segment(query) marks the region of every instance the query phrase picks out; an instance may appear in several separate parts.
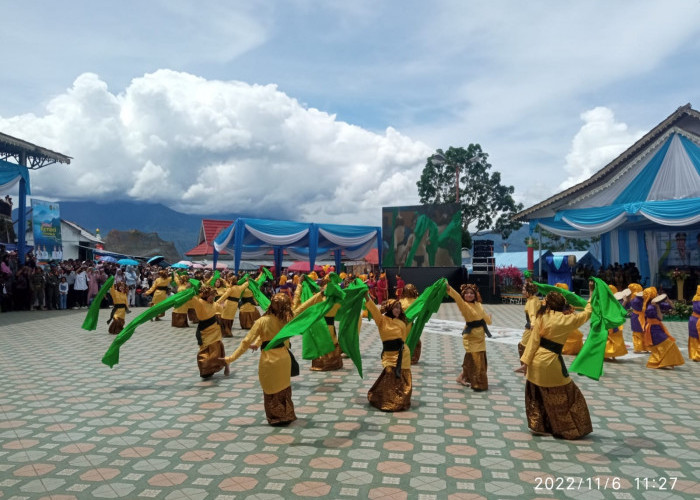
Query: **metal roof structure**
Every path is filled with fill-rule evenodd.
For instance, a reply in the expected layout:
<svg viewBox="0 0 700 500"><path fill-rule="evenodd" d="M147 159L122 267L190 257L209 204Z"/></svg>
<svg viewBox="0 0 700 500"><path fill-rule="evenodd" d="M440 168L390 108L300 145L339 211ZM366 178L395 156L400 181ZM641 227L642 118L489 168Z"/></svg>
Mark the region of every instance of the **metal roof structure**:
<svg viewBox="0 0 700 500"><path fill-rule="evenodd" d="M70 164L72 157L68 156L11 136L6 134L0 133L0 159L7 160L10 158L14 159L16 163L22 164L22 156L24 155L27 161L24 165L28 168L34 170L56 163Z"/></svg>

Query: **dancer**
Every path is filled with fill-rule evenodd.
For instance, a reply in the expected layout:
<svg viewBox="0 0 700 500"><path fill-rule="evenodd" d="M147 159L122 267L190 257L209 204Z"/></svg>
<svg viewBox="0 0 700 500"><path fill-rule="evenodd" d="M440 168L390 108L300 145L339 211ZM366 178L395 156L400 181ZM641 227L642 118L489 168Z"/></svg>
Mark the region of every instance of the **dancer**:
<svg viewBox="0 0 700 500"><path fill-rule="evenodd" d="M465 351L461 375L457 378L457 382L465 386L471 386L472 390L480 392L488 389L486 346L485 335L490 336L487 325L492 323L492 316L485 312L481 304L482 300L477 286L473 284L464 284L460 287L461 295L449 285L446 291L455 301L466 323L463 332L463 344Z"/></svg>
<svg viewBox="0 0 700 500"><path fill-rule="evenodd" d="M669 333L662 321L663 317L661 301L655 299L665 299L665 294L659 298L656 288L650 287L643 290L642 295L644 300L643 307L644 316L643 320L644 330L644 346L650 349L651 353L646 367L653 369L666 368L670 369L684 364L684 360L675 340Z"/></svg>
<svg viewBox="0 0 700 500"><path fill-rule="evenodd" d="M698 286L695 295L692 299L692 309L693 311L688 324L689 333L688 344L688 351L689 359L696 361L700 361L700 341L699 339L700 325L699 321L700 317L700 286Z"/></svg>
<svg viewBox="0 0 700 500"><path fill-rule="evenodd" d="M644 346L643 338L644 336L644 329L640 319L643 317L643 287L637 283L630 283L628 288L632 294L624 299L622 305L629 311L630 319L630 324L632 332L633 348L634 353L650 352Z"/></svg>
<svg viewBox="0 0 700 500"><path fill-rule="evenodd" d="M189 303L186 303L177 308L174 308L171 314L171 326L178 328L189 328L188 319L188 315ZM178 293L187 289L191 286L187 274L181 274L175 279L178 284L177 291Z"/></svg>
<svg viewBox="0 0 700 500"><path fill-rule="evenodd" d="M109 289L113 304L111 311L109 320L106 322L110 325L108 331L111 334L115 335L119 333L123 330L125 323L125 316L128 309L127 302L128 287L124 281L119 282L113 284L113 286Z"/></svg>
<svg viewBox="0 0 700 500"><path fill-rule="evenodd" d="M398 299L404 312L412 305L418 297L418 291L414 285L409 283L403 286L402 297ZM422 341L418 340L417 344L411 357L411 364L413 365L419 362L422 349ZM407 335L410 334L411 326L410 323Z"/></svg>
<svg viewBox="0 0 700 500"><path fill-rule="evenodd" d="M260 313L256 305L257 305L251 290L247 288L241 290L241 294L238 302L239 310L239 320L241 328L245 330L250 330L257 319L261 317Z"/></svg>
<svg viewBox="0 0 700 500"><path fill-rule="evenodd" d="M376 284L376 288L377 304L380 305L388 298L388 282L387 277L385 272L382 272Z"/></svg>
<svg viewBox="0 0 700 500"><path fill-rule="evenodd" d="M248 288L250 282L247 281L241 285L238 285L238 279L233 275L228 282L229 287L227 293L225 293L219 301L224 306L220 318L222 330L222 335L225 337L233 337L232 330L234 321L238 307L240 298L244 290Z"/></svg>
<svg viewBox="0 0 700 500"><path fill-rule="evenodd" d="M191 306L188 306L187 314L189 322L193 324L197 324L199 320L197 317L195 309ZM196 270L194 273L194 279L199 282L202 282L204 279L204 272L201 270Z"/></svg>
<svg viewBox="0 0 700 500"><path fill-rule="evenodd" d="M298 374L300 369L289 348L289 341L287 340L278 347L261 351L258 367L258 374L260 383L264 396L264 406L267 420L270 425L287 425L296 419L293 403L291 397L291 378L293 369ZM220 360L227 366L236 360L248 349L257 350L259 346L263 350L267 345L293 317L312 305L322 301L323 293L318 293L299 306L296 310L292 310L291 303L289 296L283 293L277 293L272 298L270 305L264 315L257 320L233 354Z"/></svg>
<svg viewBox="0 0 700 500"><path fill-rule="evenodd" d="M588 408L584 397L579 389L569 376L561 354L564 342L572 330L584 324L591 317L590 301L581 313L564 314L567 305L566 300L559 292L549 292L545 297L544 306L540 308L532 325L531 335L521 360L523 365L514 371L526 374L525 401L528 426L534 434L551 434L555 437L566 439L577 439L592 432L592 425ZM589 281L589 287L592 294L595 284Z"/></svg>
<svg viewBox="0 0 700 500"><path fill-rule="evenodd" d="M218 322L216 313L222 309L221 305L214 302L216 291L213 287L206 285L201 285L199 289L199 295L192 298L188 304L194 308L199 319L196 333L199 349L197 356L197 362L200 374L203 379L208 378L224 368L224 375L229 375L228 365L219 359L225 357L221 328Z"/></svg>
<svg viewBox="0 0 700 500"><path fill-rule="evenodd" d="M380 310L371 298L370 293L366 293L366 304L367 310L376 324L383 344L383 348L381 356L383 371L368 393L369 403L380 410L390 412L397 412L410 409L412 389L412 381L410 351L405 343L409 330L409 326L400 302L394 299L387 300Z"/></svg>
<svg viewBox="0 0 700 500"><path fill-rule="evenodd" d="M144 293L147 295L151 295L153 296L151 305L155 305L166 299L168 295L167 292L172 282L171 278L166 270L162 269L158 273L158 277L149 290ZM159 322L165 314L161 313L154 319Z"/></svg>
<svg viewBox="0 0 700 500"><path fill-rule="evenodd" d="M608 330L608 336L605 349L605 360L615 361L617 357L620 357L628 354L623 335L623 327L621 324L619 327ZM610 290L618 301L621 302L632 293L627 289L620 291L613 285L609 285Z"/></svg>
<svg viewBox="0 0 700 500"><path fill-rule="evenodd" d="M395 296L397 299L401 299L405 285L405 281L402 279L400 275L396 274L396 279Z"/></svg>
<svg viewBox="0 0 700 500"><path fill-rule="evenodd" d="M523 286L522 293L526 300L524 307L525 317L526 318L525 327L521 340L518 345L518 351L519 357L521 357L529 340L532 322L540 308L542 303L538 296L538 287L531 281L527 281Z"/></svg>

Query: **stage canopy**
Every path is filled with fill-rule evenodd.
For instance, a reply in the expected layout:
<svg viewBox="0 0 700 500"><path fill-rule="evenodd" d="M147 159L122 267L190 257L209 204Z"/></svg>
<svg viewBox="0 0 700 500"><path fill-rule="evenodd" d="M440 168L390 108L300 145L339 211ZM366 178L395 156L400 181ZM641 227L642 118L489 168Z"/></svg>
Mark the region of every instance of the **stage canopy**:
<svg viewBox="0 0 700 500"><path fill-rule="evenodd" d="M663 249L669 236L662 242L657 241L660 232L676 232L700 229L700 114L687 105L680 108L614 160L589 179L516 215L516 220L529 221L531 229L537 226L561 236L577 238L601 235L602 263L605 267L615 262L636 262L643 276L655 284L658 280L659 260L664 261Z"/></svg>
<svg viewBox="0 0 700 500"><path fill-rule="evenodd" d="M372 248L376 246L381 264L381 227L307 223L288 221L242 218L238 218L227 228L222 230L214 241L214 261L218 260L218 253L227 252L233 255L235 271L239 270L241 259L259 259L272 253L278 276L281 271L284 252L293 261L307 261L312 269L317 260L335 260L336 269L340 268L342 260L358 260L363 258Z"/></svg>

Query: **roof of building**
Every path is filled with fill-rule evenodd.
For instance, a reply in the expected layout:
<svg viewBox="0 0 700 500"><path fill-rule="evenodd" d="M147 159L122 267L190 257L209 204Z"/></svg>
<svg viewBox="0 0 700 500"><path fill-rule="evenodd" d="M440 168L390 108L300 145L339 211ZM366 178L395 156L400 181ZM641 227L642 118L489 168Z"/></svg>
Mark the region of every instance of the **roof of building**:
<svg viewBox="0 0 700 500"><path fill-rule="evenodd" d="M228 228L234 221L226 220L203 219L198 238L198 244L193 248L186 252L185 255L191 257L196 257L200 256L213 255L214 251L213 242L217 235L224 229Z"/></svg>

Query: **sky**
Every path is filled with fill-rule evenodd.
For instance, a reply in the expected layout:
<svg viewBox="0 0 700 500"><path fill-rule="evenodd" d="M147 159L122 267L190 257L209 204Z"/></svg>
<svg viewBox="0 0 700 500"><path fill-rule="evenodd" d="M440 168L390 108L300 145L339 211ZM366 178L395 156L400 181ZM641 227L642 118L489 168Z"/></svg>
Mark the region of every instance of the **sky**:
<svg viewBox="0 0 700 500"><path fill-rule="evenodd" d="M437 150L479 143L505 184L515 186L514 199L527 207L591 176L673 112L689 102L700 110L700 0L540 1L435 0L431 2L346 0L214 1L157 0L121 2L0 0L4 19L0 42L4 70L0 76L0 131L73 157L70 165L54 165L31 173L33 196L54 200L124 200L160 203L187 214L242 213L259 217L346 224L381 225L381 206L418 205L417 182L428 157Z"/></svg>

